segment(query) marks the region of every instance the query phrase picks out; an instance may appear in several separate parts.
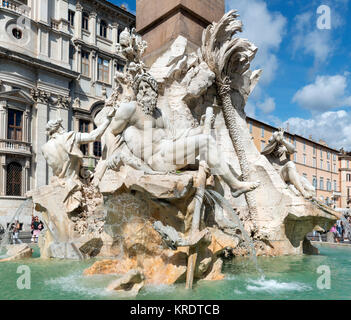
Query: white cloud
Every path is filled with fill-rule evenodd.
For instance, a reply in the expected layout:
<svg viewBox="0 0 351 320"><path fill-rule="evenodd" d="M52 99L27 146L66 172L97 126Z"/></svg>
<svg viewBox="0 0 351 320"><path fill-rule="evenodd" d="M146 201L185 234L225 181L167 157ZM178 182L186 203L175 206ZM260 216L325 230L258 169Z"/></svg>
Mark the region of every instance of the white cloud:
<svg viewBox="0 0 351 320"><path fill-rule="evenodd" d="M298 50L303 50L304 53L313 56L316 64L326 61L328 57L332 55L332 53L334 46L332 45L331 36L332 35L331 30L322 30L318 29L316 25L317 17L313 12L306 12L296 16L294 20L294 26L293 31L294 35L292 39L293 47L295 55Z"/></svg>
<svg viewBox="0 0 351 320"><path fill-rule="evenodd" d="M351 106L351 97L347 95L346 89L347 87L347 79L345 74L344 76L340 75L330 76L317 76L315 82L306 86L301 89L297 91L293 98L293 102L297 103L303 108L311 110L312 112L319 111L326 111L336 107L340 107Z"/></svg>
<svg viewBox="0 0 351 320"><path fill-rule="evenodd" d="M274 99L270 97L267 97L263 102L257 103L258 108L264 113L266 114L270 113L274 111L276 106Z"/></svg>
<svg viewBox="0 0 351 320"><path fill-rule="evenodd" d="M330 147L337 149L344 148L347 150L351 150L351 113L344 110L337 111L331 111L316 115L315 117L309 119L295 118L291 118L284 122L284 128L289 124L290 132L301 135L308 138L311 134L316 140L322 139L326 141Z"/></svg>
<svg viewBox="0 0 351 320"><path fill-rule="evenodd" d="M243 31L239 36L247 39L258 47L258 52L252 64L253 68L263 68L263 73L259 84L268 85L273 79L278 66L278 60L274 52L279 49L283 36L285 33L286 19L282 14L275 12L271 12L268 10L266 2L262 0L227 0L227 9L237 9L244 26Z"/></svg>
<svg viewBox="0 0 351 320"><path fill-rule="evenodd" d="M248 116L254 118L256 117L256 108L255 104L251 103L253 102L248 101L245 107L245 111L247 115Z"/></svg>

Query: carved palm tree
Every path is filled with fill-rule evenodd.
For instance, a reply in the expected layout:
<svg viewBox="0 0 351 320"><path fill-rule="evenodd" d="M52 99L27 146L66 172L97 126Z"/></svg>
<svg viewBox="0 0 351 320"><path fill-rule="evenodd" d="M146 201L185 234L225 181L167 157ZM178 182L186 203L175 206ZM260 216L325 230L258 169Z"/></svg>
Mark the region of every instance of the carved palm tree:
<svg viewBox="0 0 351 320"><path fill-rule="evenodd" d="M256 55L257 49L254 45L247 40L235 37L237 32L242 32L242 22L237 19L238 15L236 10L232 10L223 16L219 22L211 25L204 31L203 35L201 52L202 58L216 75L216 81L218 92L223 104L223 111L224 117L233 145L238 157L240 166L242 173L243 181L249 181L249 176L250 170L238 122L240 116L239 114L243 109L249 95L258 81L261 71L262 70L250 71L250 63ZM252 223L251 231L258 231L254 222L257 211L256 201L252 193L247 193L245 196L249 211L249 217ZM233 106L233 99L235 104Z"/></svg>

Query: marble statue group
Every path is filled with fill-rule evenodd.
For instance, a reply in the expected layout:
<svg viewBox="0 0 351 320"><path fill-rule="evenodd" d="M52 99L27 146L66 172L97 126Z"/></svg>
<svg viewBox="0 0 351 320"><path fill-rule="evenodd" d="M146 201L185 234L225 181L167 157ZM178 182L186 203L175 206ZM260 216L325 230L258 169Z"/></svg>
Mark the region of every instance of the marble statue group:
<svg viewBox="0 0 351 320"><path fill-rule="evenodd" d="M49 121L47 125L48 142L42 146L42 152L53 173L51 183L31 192L36 209L44 214L47 231L40 244L42 258L82 259L97 256L114 258L95 263L85 274L108 273L120 273L126 275L115 288L134 283L136 292L146 283L169 284L185 280L190 288L194 279L216 280L224 278L221 272L224 257L248 254L249 248L255 247L257 254L268 255L296 254L315 252L305 235L319 224L332 225L337 218L337 213L317 200L313 186L303 177L299 175L290 156L296 152L295 148L284 136L284 130L276 131L261 154L254 145L246 123L245 105L263 70L249 70L258 48L248 41L236 35L243 30L236 11L230 11L217 23L212 23L203 33L202 46L196 50L189 46L187 39L180 36L156 60L151 66L146 66L142 60L147 44L135 31L126 29L121 33L118 52L127 62L123 71L116 74L114 89L95 118L96 129L88 134L65 130L60 119ZM83 155L79 146L101 140L102 156L92 173L83 166ZM248 247L243 246L247 241L254 243Z"/></svg>

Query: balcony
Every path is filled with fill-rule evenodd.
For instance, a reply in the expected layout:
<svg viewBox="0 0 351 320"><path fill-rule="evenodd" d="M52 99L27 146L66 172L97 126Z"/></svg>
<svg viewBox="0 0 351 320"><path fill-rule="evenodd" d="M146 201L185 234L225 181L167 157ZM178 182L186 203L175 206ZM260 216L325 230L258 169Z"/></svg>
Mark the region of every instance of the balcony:
<svg viewBox="0 0 351 320"><path fill-rule="evenodd" d="M30 17L30 8L26 5L19 1L13 0L0 0L0 9L2 8L10 10L20 14L20 15L24 15L28 17Z"/></svg>
<svg viewBox="0 0 351 320"><path fill-rule="evenodd" d="M0 139L0 153L16 154L25 155L31 155L31 143L13 140L7 139Z"/></svg>

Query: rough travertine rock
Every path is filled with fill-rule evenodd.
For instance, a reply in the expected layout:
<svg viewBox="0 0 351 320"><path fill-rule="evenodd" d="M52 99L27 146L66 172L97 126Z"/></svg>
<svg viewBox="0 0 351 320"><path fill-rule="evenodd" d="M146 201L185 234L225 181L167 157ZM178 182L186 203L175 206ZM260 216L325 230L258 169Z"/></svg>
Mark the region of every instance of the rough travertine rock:
<svg viewBox="0 0 351 320"><path fill-rule="evenodd" d="M16 260L20 260L33 257L32 256L33 250L26 244L18 244L14 245L10 245L6 246L7 253L5 254L9 257L0 260L0 262L3 262Z"/></svg>
<svg viewBox="0 0 351 320"><path fill-rule="evenodd" d="M139 292L144 285L144 282L145 278L141 271L137 269L132 269L120 278L110 283L107 288L108 291L116 291L124 294L123 295L123 296L130 297L135 297Z"/></svg>

